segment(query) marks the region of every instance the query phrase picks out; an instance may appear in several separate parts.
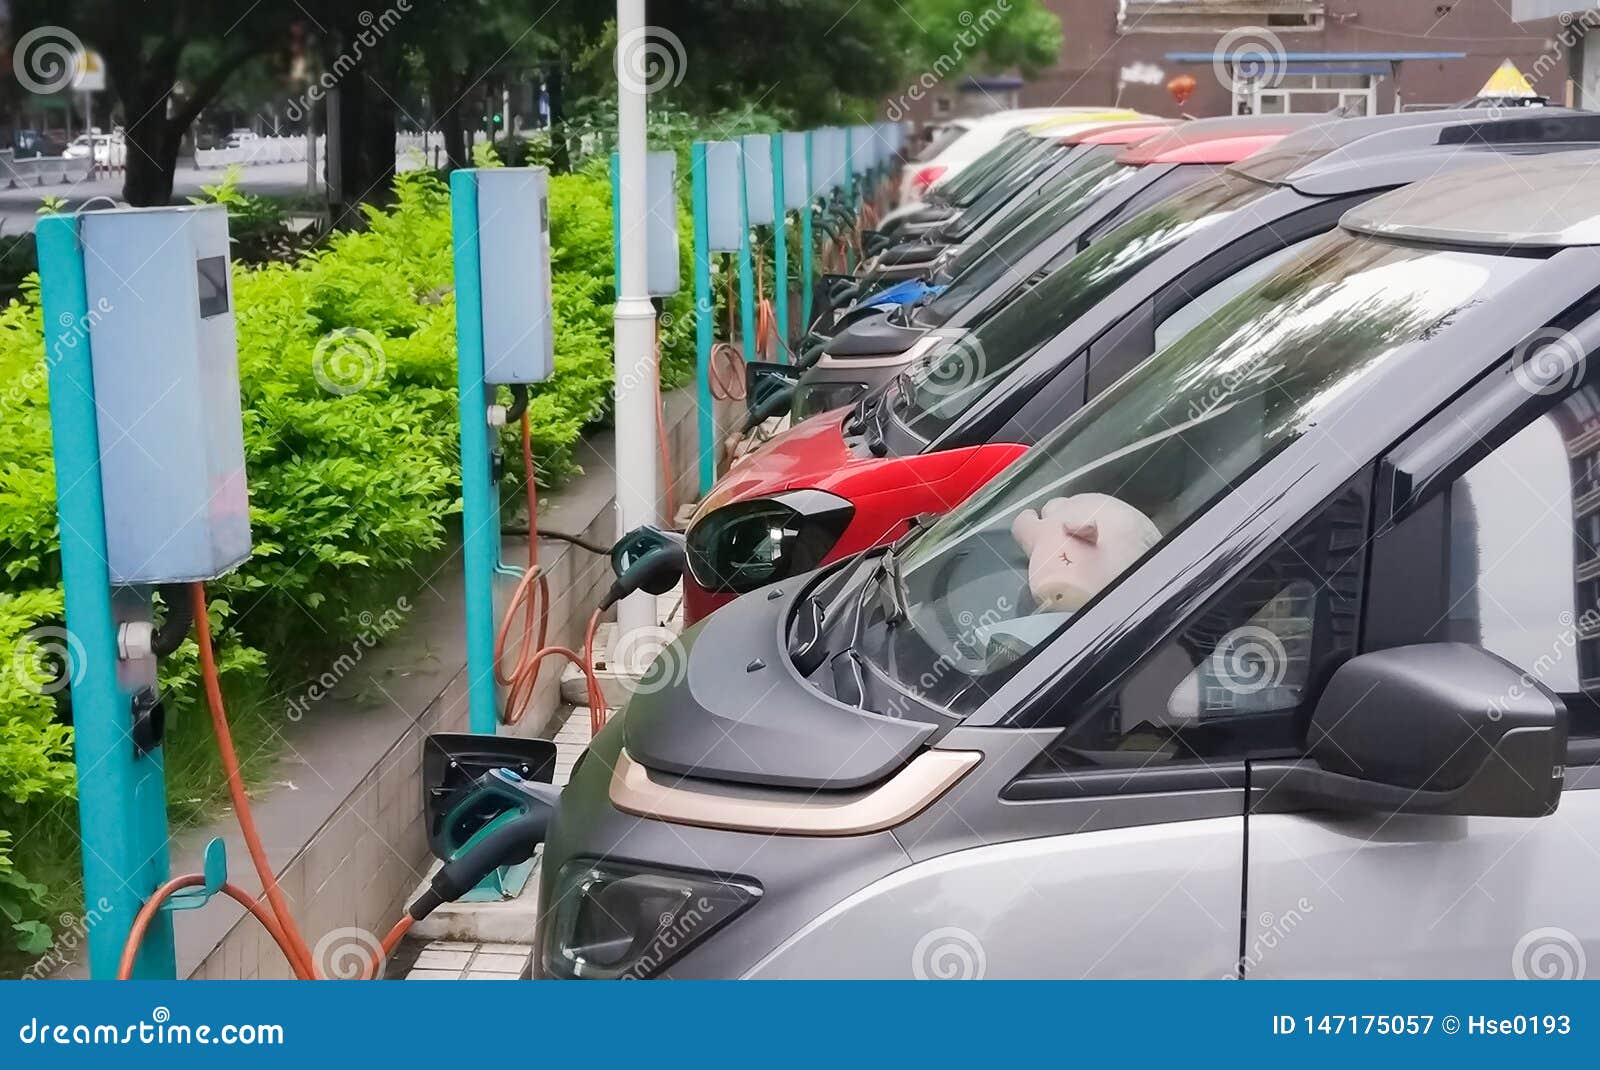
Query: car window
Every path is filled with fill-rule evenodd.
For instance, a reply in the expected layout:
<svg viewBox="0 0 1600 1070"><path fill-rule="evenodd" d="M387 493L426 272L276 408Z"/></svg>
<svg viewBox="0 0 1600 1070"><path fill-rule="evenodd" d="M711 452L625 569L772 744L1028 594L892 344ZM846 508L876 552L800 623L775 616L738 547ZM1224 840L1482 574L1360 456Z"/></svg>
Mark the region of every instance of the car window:
<svg viewBox="0 0 1600 1070"><path fill-rule="evenodd" d="M942 325L1008 272L1032 250L1060 229L1065 227L1112 189L1133 177L1138 168L1103 160L1083 170L1075 169L1042 204L1009 232L986 243L975 243L957 255L950 265L950 283L940 295L917 315L918 322L934 326Z"/></svg>
<svg viewBox="0 0 1600 1070"><path fill-rule="evenodd" d="M1126 375L960 506L923 531L900 553L900 612L886 615L883 628L862 627L861 653L897 678L909 671L915 680L932 662L947 663L937 700L966 709L1107 591L1148 553L1240 484L1257 465L1316 426L1323 412L1383 364L1446 334L1458 313L1522 277L1538 260L1373 240L1341 230L1319 239L1305 257L1292 260Z"/></svg>
<svg viewBox="0 0 1600 1070"><path fill-rule="evenodd" d="M1447 639L1477 644L1508 661L1564 698L1568 704L1572 735L1600 736L1600 451L1600 386L1588 383L1575 390L1473 466L1450 490Z"/></svg>
<svg viewBox="0 0 1600 1070"><path fill-rule="evenodd" d="M948 236L955 241L965 240L987 221L1010 206L1029 184L1063 159L1079 154L1081 147L1045 142L1046 147L1021 163L1000 181L996 183L949 225Z"/></svg>
<svg viewBox="0 0 1600 1070"><path fill-rule="evenodd" d="M1172 198L1121 225L1061 267L1040 269L1034 280L950 347L933 353L911 371L899 419L924 441L933 441L1028 356L1128 280L1189 237L1264 198L1271 188L1226 174Z"/></svg>
<svg viewBox="0 0 1600 1070"><path fill-rule="evenodd" d="M1155 329L1155 350L1163 348L1209 319L1231 300L1295 258L1304 256L1317 240L1318 236L1270 253L1197 294L1161 322Z"/></svg>
<svg viewBox="0 0 1600 1070"><path fill-rule="evenodd" d="M1365 496L1349 490L1335 499L1314 521L1283 540L1241 579L1203 608L1134 666L1092 709L1051 710L1047 723L1067 726L1047 755L1055 772L1088 766L1140 767L1177 761L1241 759L1252 756L1298 753L1317 687L1339 663L1354 655L1367 517Z"/></svg>

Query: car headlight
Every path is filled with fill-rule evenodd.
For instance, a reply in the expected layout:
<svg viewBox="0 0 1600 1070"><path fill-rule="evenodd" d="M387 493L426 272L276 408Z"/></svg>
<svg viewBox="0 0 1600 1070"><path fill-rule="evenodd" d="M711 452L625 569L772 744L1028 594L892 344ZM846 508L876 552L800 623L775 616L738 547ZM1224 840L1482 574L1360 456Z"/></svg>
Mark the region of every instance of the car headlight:
<svg viewBox="0 0 1600 1070"><path fill-rule="evenodd" d="M796 422L817 414L853 404L868 390L868 384L858 382L833 381L822 381L811 383L802 383L797 386L791 401L791 418Z"/></svg>
<svg viewBox="0 0 1600 1070"><path fill-rule="evenodd" d="M649 869L627 863L576 859L564 865L554 884L555 906L543 940L542 963L545 976L568 979L642 979L653 975L754 904L763 892L754 882L725 879L709 874Z"/></svg>
<svg viewBox="0 0 1600 1070"><path fill-rule="evenodd" d="M776 496L729 504L696 521L686 533L686 549L689 574L703 590L723 593L743 593L817 568L839 540L855 510L847 500L820 490L796 490Z"/></svg>

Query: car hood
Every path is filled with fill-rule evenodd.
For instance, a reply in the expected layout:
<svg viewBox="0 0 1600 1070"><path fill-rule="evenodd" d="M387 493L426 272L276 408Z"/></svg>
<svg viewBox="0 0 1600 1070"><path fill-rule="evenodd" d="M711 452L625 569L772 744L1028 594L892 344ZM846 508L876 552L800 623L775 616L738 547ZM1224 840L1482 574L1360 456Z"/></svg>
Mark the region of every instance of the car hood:
<svg viewBox="0 0 1600 1070"><path fill-rule="evenodd" d="M715 510L731 504L800 489L820 489L852 502L859 520L851 524L830 557L842 556L879 545L905 531L911 519L921 514L947 512L1024 452L1026 447L1013 443L992 443L913 455L879 457L857 455L844 435L843 426L853 410L841 409L816 415L790 428L734 465L703 500L690 523L691 527Z"/></svg>
<svg viewBox="0 0 1600 1070"><path fill-rule="evenodd" d="M793 581L744 596L688 630L650 665L625 709L624 745L630 757L653 773L740 784L819 790L850 790L886 779L924 747L939 725L877 714L842 704L807 684L791 667L784 636L791 607L804 588L801 581Z"/></svg>

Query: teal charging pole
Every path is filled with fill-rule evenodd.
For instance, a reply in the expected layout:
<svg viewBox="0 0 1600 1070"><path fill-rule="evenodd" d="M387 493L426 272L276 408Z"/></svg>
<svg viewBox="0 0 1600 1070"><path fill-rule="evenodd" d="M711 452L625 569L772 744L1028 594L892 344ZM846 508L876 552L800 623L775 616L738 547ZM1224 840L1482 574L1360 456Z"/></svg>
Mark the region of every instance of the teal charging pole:
<svg viewBox="0 0 1600 1070"><path fill-rule="evenodd" d="M778 336L777 357L780 362L788 362L790 333L789 329L788 257L787 248L788 214L786 206L784 164L784 135L780 132L770 137L775 251L774 292L776 332Z"/></svg>
<svg viewBox="0 0 1600 1070"><path fill-rule="evenodd" d="M739 154L739 205L740 233L738 255L741 336L740 351L746 361L753 359L751 349L756 343L755 308L759 295L754 294L753 264L748 207L748 188L744 173L744 155L741 147Z"/></svg>
<svg viewBox="0 0 1600 1070"><path fill-rule="evenodd" d="M710 385L710 369L714 330L715 309L711 292L711 255L709 231L706 149L705 143L696 141L691 145L691 198L693 229L693 292L695 307L696 367L699 456L699 494L704 495L716 481L716 444L715 417Z"/></svg>
<svg viewBox="0 0 1600 1070"><path fill-rule="evenodd" d="M802 275L802 321L804 330L809 330L812 323L814 260L813 211L813 131L808 131L804 133L805 161L806 203L801 215Z"/></svg>
<svg viewBox="0 0 1600 1070"><path fill-rule="evenodd" d="M458 363L458 407L460 426L460 470L462 489L462 547L464 571L469 717L470 732L494 735L498 725L494 656L493 587L501 540L497 502L492 481L490 443L492 432L484 416L487 410L483 330L481 315L482 287L477 205L479 180L471 169L458 169L450 177Z"/></svg>
<svg viewBox="0 0 1600 1070"><path fill-rule="evenodd" d="M39 220L36 236L41 285L65 609L65 670L71 683L85 910L101 920L88 928L90 974L94 979L114 979L133 919L145 901L169 876L167 817L161 747L140 754L132 739L134 685L120 670L117 617L109 567L87 287L79 215L57 215ZM134 978L174 979L176 964L171 914L162 910L153 918L134 963ZM148 602L148 593L129 589L115 597Z"/></svg>

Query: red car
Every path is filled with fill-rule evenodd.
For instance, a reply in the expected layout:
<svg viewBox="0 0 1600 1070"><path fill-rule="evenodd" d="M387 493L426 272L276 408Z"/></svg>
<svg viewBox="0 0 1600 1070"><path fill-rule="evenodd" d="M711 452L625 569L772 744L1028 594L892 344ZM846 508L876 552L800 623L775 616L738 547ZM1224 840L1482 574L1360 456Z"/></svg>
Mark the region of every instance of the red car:
<svg viewBox="0 0 1600 1070"><path fill-rule="evenodd" d="M962 447L892 455L861 425L859 407L826 412L800 422L736 464L701 502L686 532L685 616L691 624L739 595L895 539L920 515L942 513L962 502L1027 449L1026 443L996 440ZM1123 149L1117 161L1134 165L1209 165L1219 170L1272 146L1295 129L1295 123L1264 131L1258 120L1232 132L1214 121L1192 132L1174 127ZM903 360L907 362L928 348L918 343Z"/></svg>

